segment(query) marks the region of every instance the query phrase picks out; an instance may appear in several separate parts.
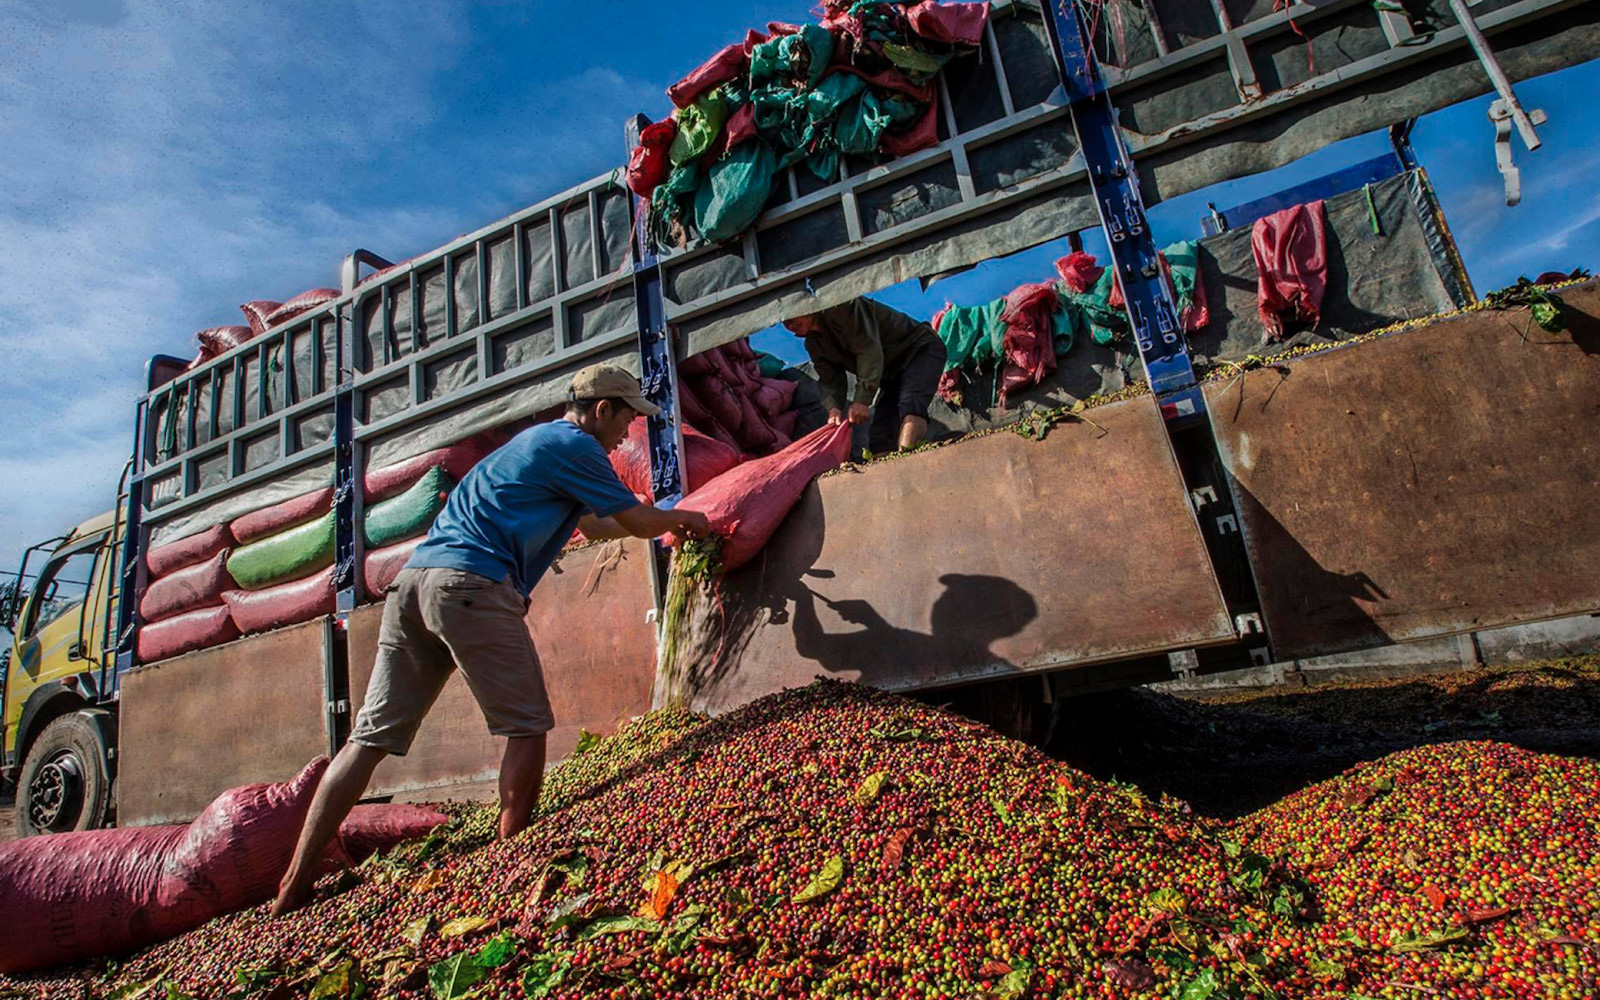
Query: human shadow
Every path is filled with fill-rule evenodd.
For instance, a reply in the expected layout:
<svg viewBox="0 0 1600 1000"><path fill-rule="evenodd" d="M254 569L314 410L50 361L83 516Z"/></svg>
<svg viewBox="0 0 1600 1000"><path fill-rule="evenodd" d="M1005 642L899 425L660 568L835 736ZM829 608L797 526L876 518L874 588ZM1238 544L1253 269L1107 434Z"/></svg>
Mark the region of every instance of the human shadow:
<svg viewBox="0 0 1600 1000"><path fill-rule="evenodd" d="M832 673L851 673L867 685L908 668L939 677L963 670L987 673L1017 669L1015 665L993 650L994 641L1017 634L1038 615L1037 603L1030 593L1011 580L990 575L950 573L938 577L943 589L929 610L930 630L926 633L892 624L867 600L856 598L833 600L802 582L793 592L793 611L790 621L796 654ZM818 615L819 602L841 623L857 626L847 630L834 630Z"/></svg>
<svg viewBox="0 0 1600 1000"><path fill-rule="evenodd" d="M698 592L682 642L678 670L694 697L714 702L736 671L746 671L761 686L791 686L824 674L844 675L868 685L903 687L906 677L933 678L955 674L1002 674L1017 668L992 647L996 641L1018 633L1039 615L1036 599L1013 580L989 575L945 573L936 580L943 589L929 599L932 581L910 578L887 581L867 568L882 560L871 550L872 536L860 525L849 525L848 538L862 541L847 564L825 565L843 551L836 547L823 554L830 528L818 484L811 484L770 541L748 565L715 580ZM854 596L881 584L882 598ZM926 632L908 625L926 615Z"/></svg>

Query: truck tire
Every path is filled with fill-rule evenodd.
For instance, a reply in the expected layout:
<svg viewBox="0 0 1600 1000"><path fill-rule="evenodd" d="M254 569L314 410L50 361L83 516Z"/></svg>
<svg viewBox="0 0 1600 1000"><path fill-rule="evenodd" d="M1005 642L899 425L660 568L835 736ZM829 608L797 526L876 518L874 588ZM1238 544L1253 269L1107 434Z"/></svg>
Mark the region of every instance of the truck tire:
<svg viewBox="0 0 1600 1000"><path fill-rule="evenodd" d="M111 800L110 775L106 741L101 729L87 713L75 712L52 721L34 741L19 772L16 799L16 833L18 837L96 829L108 824Z"/></svg>

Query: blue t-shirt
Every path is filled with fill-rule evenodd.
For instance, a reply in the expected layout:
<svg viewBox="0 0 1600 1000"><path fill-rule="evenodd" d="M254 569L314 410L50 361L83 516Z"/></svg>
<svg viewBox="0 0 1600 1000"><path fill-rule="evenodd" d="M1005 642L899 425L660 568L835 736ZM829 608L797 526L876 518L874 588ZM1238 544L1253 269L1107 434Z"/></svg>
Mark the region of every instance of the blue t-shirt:
<svg viewBox="0 0 1600 1000"><path fill-rule="evenodd" d="M526 598L570 538L581 515L592 511L598 517L608 517L637 505L638 499L620 482L598 440L567 420L559 419L527 429L477 464L458 484L421 544L406 563L408 568L454 568L497 580L509 580Z"/></svg>

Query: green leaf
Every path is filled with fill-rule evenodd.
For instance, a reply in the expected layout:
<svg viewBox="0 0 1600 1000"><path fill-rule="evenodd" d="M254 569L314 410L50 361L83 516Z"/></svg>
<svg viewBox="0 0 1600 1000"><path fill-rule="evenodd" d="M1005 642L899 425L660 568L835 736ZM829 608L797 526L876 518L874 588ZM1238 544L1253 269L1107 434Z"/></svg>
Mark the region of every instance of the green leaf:
<svg viewBox="0 0 1600 1000"><path fill-rule="evenodd" d="M1146 900L1151 908L1159 912L1176 915L1185 912L1187 907L1187 901L1181 891L1171 887L1164 887L1150 894Z"/></svg>
<svg viewBox="0 0 1600 1000"><path fill-rule="evenodd" d="M925 736L925 730L919 727L907 724L908 720L901 717L896 717L878 725L869 730L870 735L892 742L908 742L920 740Z"/></svg>
<svg viewBox="0 0 1600 1000"><path fill-rule="evenodd" d="M447 939L461 937L471 933L483 927L489 922L486 918L479 916L467 916L450 920L439 929L439 937Z"/></svg>
<svg viewBox="0 0 1600 1000"><path fill-rule="evenodd" d="M667 950L674 955L682 954L693 943L696 931L702 922L706 913L705 907L697 904L687 908L670 922L664 941Z"/></svg>
<svg viewBox="0 0 1600 1000"><path fill-rule="evenodd" d="M245 995L264 989L283 977L282 970L269 967L239 967L234 970L234 978ZM114 1000L131 1000L130 996L120 992L113 994ZM144 987L148 989L149 983Z"/></svg>
<svg viewBox="0 0 1600 1000"><path fill-rule="evenodd" d="M592 894L584 893L569 898L552 909L546 920L547 926L552 930L581 923L583 919L576 914L591 901Z"/></svg>
<svg viewBox="0 0 1600 1000"><path fill-rule="evenodd" d="M574 755L580 755L589 751L601 742L602 736L581 728L576 747L573 752Z"/></svg>
<svg viewBox="0 0 1600 1000"><path fill-rule="evenodd" d="M793 903L807 903L820 898L834 891L844 879L844 862L842 856L835 855L826 862L821 871L817 873L806 887L792 897Z"/></svg>
<svg viewBox="0 0 1600 1000"><path fill-rule="evenodd" d="M1417 952L1435 949L1464 940L1468 935L1468 931L1465 927L1451 926L1433 934L1420 935L1408 932L1396 939L1391 948L1396 952Z"/></svg>
<svg viewBox="0 0 1600 1000"><path fill-rule="evenodd" d="M1308 968L1316 978L1327 981L1342 981L1346 975L1346 967L1338 962L1314 956L1308 960Z"/></svg>
<svg viewBox="0 0 1600 1000"><path fill-rule="evenodd" d="M1219 991L1220 985L1213 969L1205 968L1181 986L1177 995L1177 1000L1207 1000Z"/></svg>
<svg viewBox="0 0 1600 1000"><path fill-rule="evenodd" d="M993 995L1001 1000L1008 1000L1022 995L1028 990L1033 974L1033 966L1020 961L1013 961L1012 966L1012 971L1005 975L997 985Z"/></svg>
<svg viewBox="0 0 1600 1000"><path fill-rule="evenodd" d="M568 889L576 889L582 886L587 878L589 870L589 860L587 856L579 852L571 852L553 859L549 864L549 869L553 871L559 871L565 874Z"/></svg>
<svg viewBox="0 0 1600 1000"><path fill-rule="evenodd" d="M538 1000L547 996L561 985L570 967L570 957L564 953L544 953L537 956L522 970L521 983L525 996Z"/></svg>
<svg viewBox="0 0 1600 1000"><path fill-rule="evenodd" d="M1199 934L1195 927L1190 921L1182 919L1173 919L1170 924L1170 932L1174 942L1191 953L1199 953L1202 943Z"/></svg>
<svg viewBox="0 0 1600 1000"><path fill-rule="evenodd" d="M320 977L313 988L309 1000L353 1000L363 995L366 990L354 961L346 960Z"/></svg>
<svg viewBox="0 0 1600 1000"><path fill-rule="evenodd" d="M485 971L469 952L461 952L430 967L427 978L430 989L436 1000L460 1000L484 977Z"/></svg>
<svg viewBox="0 0 1600 1000"><path fill-rule="evenodd" d="M425 915L410 922L403 927L400 932L400 938L413 946L419 946L431 926L433 919L431 915Z"/></svg>
<svg viewBox="0 0 1600 1000"><path fill-rule="evenodd" d="M578 939L584 941L611 934L637 931L654 932L660 931L662 926L659 921L651 918L633 915L597 917L579 932Z"/></svg>
<svg viewBox="0 0 1600 1000"><path fill-rule="evenodd" d="M158 988L163 986L166 973L164 971L142 982L131 983L120 987L109 995L108 1000L140 1000L150 994ZM30 992L28 996L37 995Z"/></svg>
<svg viewBox="0 0 1600 1000"><path fill-rule="evenodd" d="M880 771L867 776L854 791L854 799L858 804L867 805L874 801L880 794L888 776L886 772Z"/></svg>
<svg viewBox="0 0 1600 1000"><path fill-rule="evenodd" d="M1008 805L999 795L991 794L988 799L1004 825L1008 827L1012 825L1012 814Z"/></svg>
<svg viewBox="0 0 1600 1000"><path fill-rule="evenodd" d="M483 968L494 968L505 964L513 958L519 946L519 940L508 930L496 936L484 944L476 954L475 959Z"/></svg>

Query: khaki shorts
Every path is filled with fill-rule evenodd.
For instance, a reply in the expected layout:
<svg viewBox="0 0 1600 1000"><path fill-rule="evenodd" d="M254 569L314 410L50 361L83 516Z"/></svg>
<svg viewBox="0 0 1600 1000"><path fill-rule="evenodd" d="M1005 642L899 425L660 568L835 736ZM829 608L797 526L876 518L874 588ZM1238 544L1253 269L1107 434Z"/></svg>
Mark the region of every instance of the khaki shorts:
<svg viewBox="0 0 1600 1000"><path fill-rule="evenodd" d="M538 657L524 619L527 604L509 582L497 582L468 572L439 568L406 568L396 578L385 600L376 662L350 742L404 756L422 722L454 670L459 668L485 717L490 732L496 736L525 737L543 734L554 726Z"/></svg>

